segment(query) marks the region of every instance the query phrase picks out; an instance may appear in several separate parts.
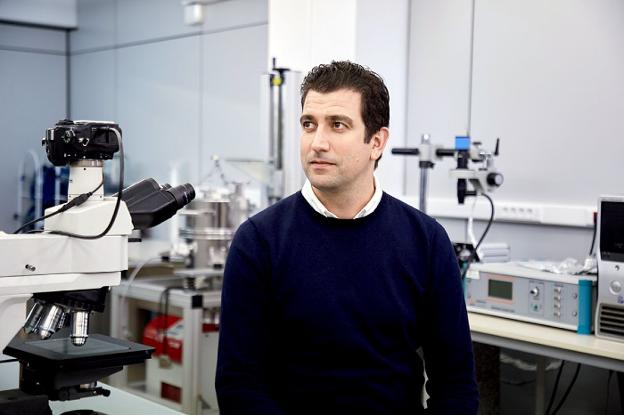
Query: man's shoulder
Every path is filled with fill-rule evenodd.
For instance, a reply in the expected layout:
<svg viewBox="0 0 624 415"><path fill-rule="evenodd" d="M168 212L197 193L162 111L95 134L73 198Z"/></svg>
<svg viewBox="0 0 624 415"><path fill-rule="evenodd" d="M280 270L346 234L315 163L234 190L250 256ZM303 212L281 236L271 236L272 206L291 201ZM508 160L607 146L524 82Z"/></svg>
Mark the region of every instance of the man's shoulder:
<svg viewBox="0 0 624 415"><path fill-rule="evenodd" d="M252 216L249 220L254 226L261 228L269 227L270 228L282 222L287 218L296 212L301 201L301 192L298 191L293 194L264 209Z"/></svg>
<svg viewBox="0 0 624 415"><path fill-rule="evenodd" d="M283 224L293 213L297 208L298 199L299 192L289 196L255 214L243 222L237 229L232 242L233 246L250 245L256 245L262 243L270 244L280 239L280 235L284 234Z"/></svg>
<svg viewBox="0 0 624 415"><path fill-rule="evenodd" d="M386 199L389 210L391 213L392 217L402 217L426 229L434 231L441 229L441 226L436 219L435 219L423 212L405 202L385 192L384 191L384 196Z"/></svg>

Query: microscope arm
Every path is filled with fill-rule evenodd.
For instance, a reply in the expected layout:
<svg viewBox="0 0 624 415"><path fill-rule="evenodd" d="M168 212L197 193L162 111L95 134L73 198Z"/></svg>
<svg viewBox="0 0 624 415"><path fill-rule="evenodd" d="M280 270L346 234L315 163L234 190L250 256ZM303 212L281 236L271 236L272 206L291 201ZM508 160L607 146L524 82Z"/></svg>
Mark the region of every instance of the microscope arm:
<svg viewBox="0 0 624 415"><path fill-rule="evenodd" d="M3 350L23 324L26 313L26 302L36 293L98 289L102 287L119 285L121 272L127 268L128 259L127 252L127 235L114 235L92 240L81 240L65 236L44 233L19 235L7 234L0 234L0 252L4 253L0 271L0 313L3 329L0 333L0 350Z"/></svg>

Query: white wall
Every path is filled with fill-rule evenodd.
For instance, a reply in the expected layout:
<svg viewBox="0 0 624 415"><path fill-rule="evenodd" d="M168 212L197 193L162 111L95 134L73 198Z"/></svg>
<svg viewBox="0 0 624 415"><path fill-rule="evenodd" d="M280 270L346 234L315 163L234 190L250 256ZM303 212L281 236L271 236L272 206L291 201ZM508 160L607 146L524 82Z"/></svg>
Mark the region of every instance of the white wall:
<svg viewBox="0 0 624 415"><path fill-rule="evenodd" d="M497 201L530 203L556 213L566 210L579 214L578 226L589 225L592 211L599 194L623 191L619 177L623 170L618 156L624 149L624 140L620 139L620 114L624 113L624 76L624 3L614 0L602 0L589 4L583 1L476 1L472 95L469 95L471 2L448 0L443 2L413 1L412 6L408 115L409 145L417 145L421 133L431 133L434 141L449 147L453 145L453 137L466 131L470 121L472 136L491 148L496 137L501 137L501 154L496 163L505 176L505 184L494 194ZM516 230L500 236L512 241L517 257L534 257L547 255L528 242L537 233L558 235L561 228L509 225ZM437 164L430 177L430 198L451 201L455 198L455 184L447 175L453 161L448 160ZM552 257L563 257L567 251L574 256L583 255L588 248L591 232L586 228L573 231L587 241L583 246L576 244L551 244L550 249ZM416 158L407 160L407 194L418 195L418 166ZM452 225L457 239L463 238L463 226ZM472 103L472 112L469 120L468 102ZM556 223L556 216L546 222ZM488 212L484 206L482 218Z"/></svg>
<svg viewBox="0 0 624 415"><path fill-rule="evenodd" d="M28 150L33 150L41 163L47 160L41 141L46 129L65 117L66 103L66 76L65 35L64 31L23 27L0 24L0 128L2 132L2 151L0 155L2 170L0 177L0 187L4 195L0 207L0 231L13 232L21 222L14 219L17 203L18 164L26 158ZM26 164L32 171L33 165L31 161Z"/></svg>
<svg viewBox="0 0 624 415"><path fill-rule="evenodd" d="M449 0L432 2L424 1L412 1L409 48L409 73L407 111L407 144L412 147L416 146L420 143L422 134L430 134L432 142L447 147L453 147L455 135L466 134L468 126L468 117L470 49L471 2L463 0ZM447 160L437 164L430 174L429 195L435 197L440 195L452 197L455 185L448 177L448 169L452 167L452 161ZM406 160L406 194L419 195L419 178L418 157L391 156Z"/></svg>
<svg viewBox="0 0 624 415"><path fill-rule="evenodd" d="M405 160L391 156L390 151L391 147L401 147L405 146L407 134L406 105L407 101L408 71L408 53L410 4L409 0L397 0L385 1L381 7L379 2L375 0L359 0L357 4L356 57L357 62L367 66L382 76L390 94L390 138L383 156L376 173L384 190L393 195L402 195L405 191L404 184Z"/></svg>
<svg viewBox="0 0 624 415"><path fill-rule="evenodd" d="M505 175L505 183L496 194L498 200L542 204L557 204L574 207L594 206L599 194L624 191L619 176L622 171L619 155L624 149L624 141L619 138L624 102L620 98L624 93L624 4L618 0L582 1L476 1L475 16L474 63L472 96L468 97L470 42L470 2L448 0L444 2L417 1L413 3L411 55L411 76L408 112L411 145L416 144L420 133L429 132L437 143L452 146L454 136L465 132L468 124L467 102L471 97L472 113L470 118L472 137L492 148L497 137L501 137L501 154L496 163ZM434 198L454 198L455 188L447 173L450 160L439 164L432 174L430 195ZM418 194L417 162L408 163L408 193Z"/></svg>
<svg viewBox="0 0 624 415"><path fill-rule="evenodd" d="M268 67L270 67L272 58L276 56L278 65L287 67L293 70L305 73L320 63L327 63L333 60L354 60L356 56L356 34L358 1L354 0L296 0L269 0L269 24Z"/></svg>
<svg viewBox="0 0 624 415"><path fill-rule="evenodd" d="M476 17L473 110L473 134L477 137L502 137L502 154L499 165L505 171L507 183L500 191L500 198L530 200L578 205L594 205L600 193L624 192L621 176L624 172L620 154L624 153L622 118L624 109L624 2L617 0L599 0L590 2L579 0L540 1L484 0L477 2Z"/></svg>

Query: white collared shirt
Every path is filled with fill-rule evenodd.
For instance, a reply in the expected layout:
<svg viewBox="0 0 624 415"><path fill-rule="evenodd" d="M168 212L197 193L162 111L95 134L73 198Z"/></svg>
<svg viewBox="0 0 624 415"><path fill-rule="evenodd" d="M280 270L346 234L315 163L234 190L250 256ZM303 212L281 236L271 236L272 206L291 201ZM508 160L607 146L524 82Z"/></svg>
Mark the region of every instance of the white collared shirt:
<svg viewBox="0 0 624 415"><path fill-rule="evenodd" d="M314 192L310 181L307 179L301 191L303 196L313 209L317 212L326 217L333 218L338 218L337 216L328 210L318 198ZM364 217L374 212L381 200L383 192L376 176L374 176L374 184L375 190L373 196L365 206L357 213L353 219L356 219Z"/></svg>

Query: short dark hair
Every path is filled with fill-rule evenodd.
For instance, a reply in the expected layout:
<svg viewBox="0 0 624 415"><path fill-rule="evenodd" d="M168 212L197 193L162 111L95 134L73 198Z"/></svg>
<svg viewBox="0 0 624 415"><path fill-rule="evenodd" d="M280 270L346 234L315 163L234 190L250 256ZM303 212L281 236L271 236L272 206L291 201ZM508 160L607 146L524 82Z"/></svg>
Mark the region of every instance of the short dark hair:
<svg viewBox="0 0 624 415"><path fill-rule="evenodd" d="M389 92L381 77L370 69L359 64L348 61L333 61L329 64L321 64L313 68L304 79L300 89L302 109L307 95L310 90L325 93L333 92L344 88L361 94L361 114L365 127L364 143L369 143L373 135L383 127L389 127ZM375 164L376 168L379 158Z"/></svg>

